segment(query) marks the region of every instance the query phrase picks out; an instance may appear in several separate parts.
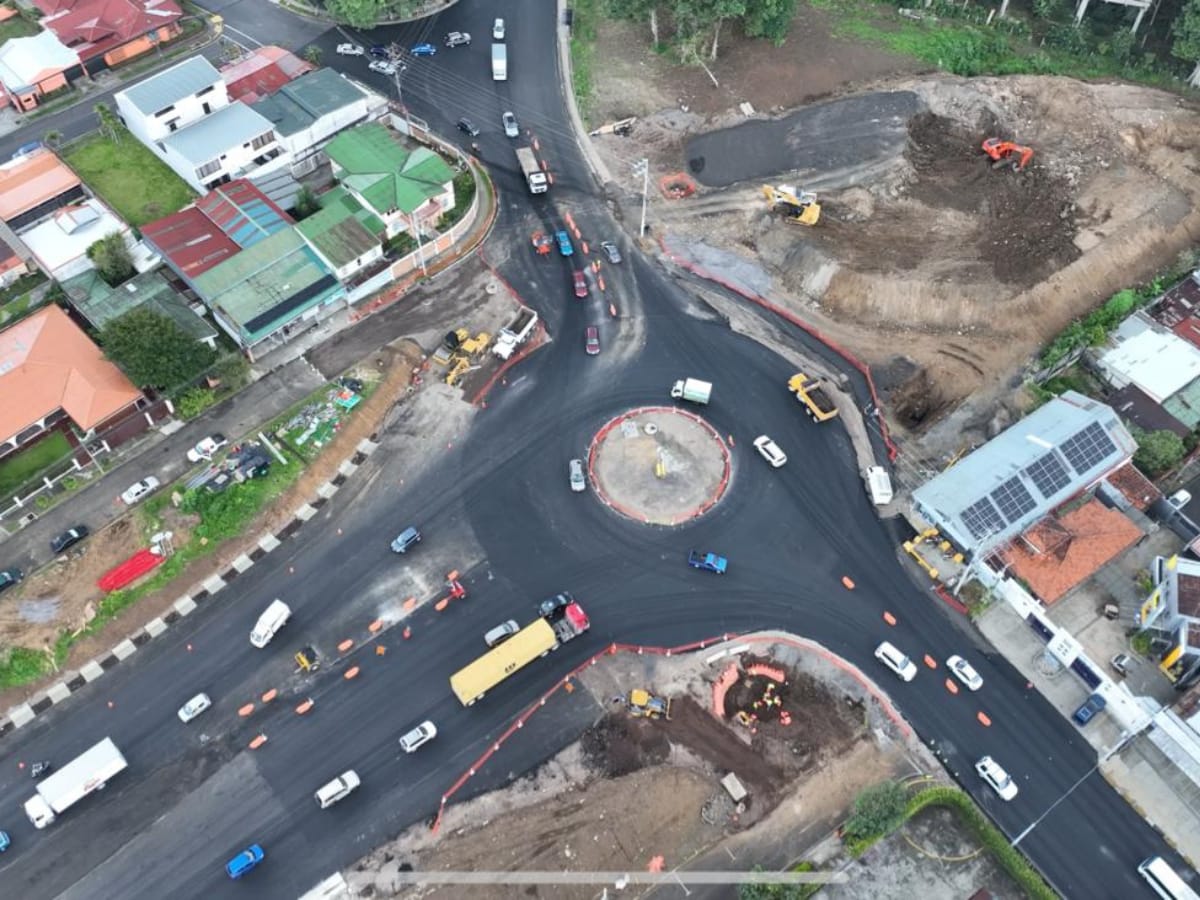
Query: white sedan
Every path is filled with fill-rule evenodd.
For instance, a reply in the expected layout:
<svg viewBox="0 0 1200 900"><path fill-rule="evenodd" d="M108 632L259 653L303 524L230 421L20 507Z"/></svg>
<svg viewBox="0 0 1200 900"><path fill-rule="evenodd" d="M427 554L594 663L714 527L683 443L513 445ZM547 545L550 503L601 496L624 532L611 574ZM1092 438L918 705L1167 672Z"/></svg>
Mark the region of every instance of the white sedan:
<svg viewBox="0 0 1200 900"><path fill-rule="evenodd" d="M976 763L975 768L977 772L996 792L1003 800L1010 801L1018 795L1018 788L1006 771L994 760L989 756L984 756Z"/></svg>
<svg viewBox="0 0 1200 900"><path fill-rule="evenodd" d="M761 435L754 440L753 444L756 449L771 466L777 468L783 466L787 461L787 456L773 440L768 435Z"/></svg>
<svg viewBox="0 0 1200 900"><path fill-rule="evenodd" d="M983 680L970 664L960 656L954 655L947 660L947 666L951 673L971 691L977 691L983 686Z"/></svg>
<svg viewBox="0 0 1200 900"><path fill-rule="evenodd" d="M206 710L211 707L211 700L206 693L200 693L192 698L179 709L178 714L179 719L185 724L190 722Z"/></svg>
<svg viewBox="0 0 1200 900"><path fill-rule="evenodd" d="M397 71L396 65L386 60L373 60L369 65L369 70L389 76L394 76Z"/></svg>
<svg viewBox="0 0 1200 900"><path fill-rule="evenodd" d="M160 485L159 480L153 476L150 476L137 482L131 486L121 494L121 500L127 505L132 506L157 489Z"/></svg>
<svg viewBox="0 0 1200 900"><path fill-rule="evenodd" d="M363 56L365 52L363 46L352 43L339 43L336 48L336 54L348 56Z"/></svg>
<svg viewBox="0 0 1200 900"><path fill-rule="evenodd" d="M227 440L223 434L213 434L203 439L196 445L187 451L187 459L194 463L211 460L219 449L227 445Z"/></svg>

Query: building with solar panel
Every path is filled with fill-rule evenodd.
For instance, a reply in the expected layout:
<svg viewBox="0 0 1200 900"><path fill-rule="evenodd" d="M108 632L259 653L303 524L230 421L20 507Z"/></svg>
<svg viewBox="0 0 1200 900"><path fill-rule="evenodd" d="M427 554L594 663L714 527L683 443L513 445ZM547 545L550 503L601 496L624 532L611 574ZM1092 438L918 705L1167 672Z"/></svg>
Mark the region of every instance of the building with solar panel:
<svg viewBox="0 0 1200 900"><path fill-rule="evenodd" d="M1112 408L1071 390L1041 407L913 492L913 501L916 512L967 555L974 557L998 548L1023 533L1057 507L1091 487L1131 458L1138 446Z"/></svg>

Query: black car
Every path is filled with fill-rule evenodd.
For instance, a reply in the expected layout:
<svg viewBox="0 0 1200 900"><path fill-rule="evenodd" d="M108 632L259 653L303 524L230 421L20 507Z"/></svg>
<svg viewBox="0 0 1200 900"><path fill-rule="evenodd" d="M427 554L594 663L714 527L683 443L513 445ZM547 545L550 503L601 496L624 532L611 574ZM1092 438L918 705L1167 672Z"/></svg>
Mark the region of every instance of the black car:
<svg viewBox="0 0 1200 900"><path fill-rule="evenodd" d="M81 541L89 535L89 529L84 525L78 525L58 535L51 539L50 544L52 551L56 553L61 553Z"/></svg>
<svg viewBox="0 0 1200 900"><path fill-rule="evenodd" d="M466 133L472 137L476 137L481 133L472 121L465 117L458 119L457 125L458 129Z"/></svg>
<svg viewBox="0 0 1200 900"><path fill-rule="evenodd" d="M561 617L561 612L565 607L574 602L573 596L568 592L562 592L544 600L540 604L538 610L540 616L544 618L555 620Z"/></svg>
<svg viewBox="0 0 1200 900"><path fill-rule="evenodd" d="M16 568L0 570L0 592L15 585L22 579L23 575L20 569Z"/></svg>
<svg viewBox="0 0 1200 900"><path fill-rule="evenodd" d="M390 55L388 49L385 45L372 45L368 51L370 56L379 59L388 59Z"/></svg>

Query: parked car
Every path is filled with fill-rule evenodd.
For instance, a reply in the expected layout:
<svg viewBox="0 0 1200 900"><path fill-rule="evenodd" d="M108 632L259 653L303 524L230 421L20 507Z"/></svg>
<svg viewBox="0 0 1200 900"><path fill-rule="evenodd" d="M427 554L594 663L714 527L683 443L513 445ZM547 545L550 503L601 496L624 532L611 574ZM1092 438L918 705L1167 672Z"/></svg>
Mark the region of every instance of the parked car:
<svg viewBox="0 0 1200 900"><path fill-rule="evenodd" d="M228 442L224 435L217 433L204 438L193 447L187 451L187 459L194 463L211 460L222 447L226 446Z"/></svg>
<svg viewBox="0 0 1200 900"><path fill-rule="evenodd" d="M1185 489L1182 489L1177 491L1168 498L1168 503L1176 510L1181 510L1191 502L1192 497L1189 491Z"/></svg>
<svg viewBox="0 0 1200 900"><path fill-rule="evenodd" d="M583 461L576 458L569 461L569 481L572 492L583 492L586 488L586 479Z"/></svg>
<svg viewBox="0 0 1200 900"><path fill-rule="evenodd" d="M353 43L346 42L337 44L336 51L337 55L352 56L363 56L365 52L363 46Z"/></svg>
<svg viewBox="0 0 1200 900"><path fill-rule="evenodd" d="M373 45L369 48L369 55L378 59L388 59L390 56L387 46L379 44Z"/></svg>
<svg viewBox="0 0 1200 900"><path fill-rule="evenodd" d="M412 47L411 52L413 56L420 57L431 57L436 55L437 49L432 43L421 43Z"/></svg>
<svg viewBox="0 0 1200 900"><path fill-rule="evenodd" d="M754 440L753 444L755 448L764 459L773 467L777 468L783 466L787 461L787 456L769 436L765 435L760 435Z"/></svg>
<svg viewBox="0 0 1200 900"><path fill-rule="evenodd" d="M177 715L182 723L187 724L211 707L212 703L210 697L205 693L199 693L186 702L178 711Z"/></svg>
<svg viewBox="0 0 1200 900"><path fill-rule="evenodd" d="M436 726L430 721L424 721L399 739L400 747L407 753L411 753L437 736Z"/></svg>
<svg viewBox="0 0 1200 900"><path fill-rule="evenodd" d="M970 664L960 656L954 655L947 659L947 666L951 673L971 691L977 691L983 686L983 680Z"/></svg>
<svg viewBox="0 0 1200 900"><path fill-rule="evenodd" d="M975 765L976 772L990 785L1003 800L1010 801L1018 795L1018 788L1006 771L993 759L989 756L984 756Z"/></svg>
<svg viewBox="0 0 1200 900"><path fill-rule="evenodd" d="M422 537L419 531L414 526L409 526L396 537L391 544L392 551L401 554L405 553L413 546L421 541Z"/></svg>
<svg viewBox="0 0 1200 900"><path fill-rule="evenodd" d="M22 580L23 574L21 570L16 567L0 570L0 592L14 586Z"/></svg>
<svg viewBox="0 0 1200 900"><path fill-rule="evenodd" d="M239 879L255 868L266 857L263 848L258 844L252 844L228 862L225 867L228 876L232 879Z"/></svg>
<svg viewBox="0 0 1200 900"><path fill-rule="evenodd" d="M585 331L585 350L588 355L598 355L601 350L598 327L596 326L588 326Z"/></svg>
<svg viewBox="0 0 1200 900"><path fill-rule="evenodd" d="M560 611L575 601L573 595L569 592L564 591L542 601L539 605L538 610L539 617L550 619L555 619L559 617Z"/></svg>
<svg viewBox="0 0 1200 900"><path fill-rule="evenodd" d="M17 160L33 153L43 148L44 145L42 141L36 140L21 145L13 154L11 160Z"/></svg>
<svg viewBox="0 0 1200 900"><path fill-rule="evenodd" d="M127 505L132 506L161 486L157 477L149 476L132 485L121 494L121 500Z"/></svg>
<svg viewBox="0 0 1200 900"><path fill-rule="evenodd" d="M1107 704L1105 698L1098 693L1092 693L1084 702L1073 714L1074 721L1081 726L1085 726L1094 718L1105 709Z"/></svg>
<svg viewBox="0 0 1200 900"><path fill-rule="evenodd" d="M1129 669L1133 666L1133 661L1129 654L1123 653L1118 653L1111 658L1110 664L1115 671L1123 676L1128 674Z"/></svg>
<svg viewBox="0 0 1200 900"><path fill-rule="evenodd" d="M397 71L396 65L386 60L375 59L369 65L370 70L390 77L395 75Z"/></svg>
<svg viewBox="0 0 1200 900"><path fill-rule="evenodd" d="M458 129L464 132L471 137L477 137L480 133L478 128L470 119L463 117L458 120L457 125Z"/></svg>
<svg viewBox="0 0 1200 900"><path fill-rule="evenodd" d="M577 270L573 272L573 282L574 294L576 298L583 299L588 296L589 288L584 272Z"/></svg>
<svg viewBox="0 0 1200 900"><path fill-rule="evenodd" d="M519 125L515 116L511 111L507 111L502 114L502 124L506 137L511 138L515 138L519 137L520 133Z"/></svg>
<svg viewBox="0 0 1200 900"><path fill-rule="evenodd" d="M712 552L702 552L691 550L688 556L688 565L694 568L718 574L725 574L727 570L727 558Z"/></svg>
<svg viewBox="0 0 1200 900"><path fill-rule="evenodd" d="M451 48L459 46L469 46L471 43L471 34L464 32L452 31L447 34L445 40L445 46Z"/></svg>
<svg viewBox="0 0 1200 900"><path fill-rule="evenodd" d="M555 232L555 237L560 253L563 257L568 257L573 255L574 251L573 246L568 233L566 230L559 230Z"/></svg>
<svg viewBox="0 0 1200 900"><path fill-rule="evenodd" d="M492 31L493 40L498 41L505 41L506 31L505 20L502 18L495 18Z"/></svg>
<svg viewBox="0 0 1200 900"><path fill-rule="evenodd" d="M496 626L485 633L484 638L485 642L489 648L497 646L519 631L521 626L514 620L508 620Z"/></svg>
<svg viewBox="0 0 1200 900"><path fill-rule="evenodd" d="M84 525L77 525L72 528L67 530L51 539L50 544L51 548L54 553L61 553L83 540L90 534L89 529Z"/></svg>
<svg viewBox="0 0 1200 900"><path fill-rule="evenodd" d="M913 680L917 673L917 667L913 662L893 645L884 640L876 649L874 654L876 658L899 677L902 681L909 682Z"/></svg>
<svg viewBox="0 0 1200 900"><path fill-rule="evenodd" d="M618 264L622 262L622 257L616 244L611 241L602 241L600 246L605 256L611 264Z"/></svg>

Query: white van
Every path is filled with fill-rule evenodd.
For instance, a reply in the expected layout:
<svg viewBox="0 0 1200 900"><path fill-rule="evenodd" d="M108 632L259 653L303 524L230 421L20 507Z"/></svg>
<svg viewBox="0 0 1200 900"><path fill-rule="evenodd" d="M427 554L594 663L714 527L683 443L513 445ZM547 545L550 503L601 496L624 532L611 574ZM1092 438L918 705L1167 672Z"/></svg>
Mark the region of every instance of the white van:
<svg viewBox="0 0 1200 900"><path fill-rule="evenodd" d="M355 790L361 784L358 774L353 770L348 770L337 778L319 788L315 795L315 800L321 809L326 809L343 799Z"/></svg>
<svg viewBox="0 0 1200 900"><path fill-rule="evenodd" d="M291 613L289 605L280 600L276 599L268 607L259 618L250 635L250 643L257 648L265 647L290 618Z"/></svg>
<svg viewBox="0 0 1200 900"><path fill-rule="evenodd" d="M893 500L893 491L888 474L882 466L871 466L866 471L866 479L869 492L873 503L878 506L886 505Z"/></svg>

